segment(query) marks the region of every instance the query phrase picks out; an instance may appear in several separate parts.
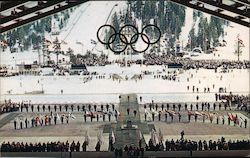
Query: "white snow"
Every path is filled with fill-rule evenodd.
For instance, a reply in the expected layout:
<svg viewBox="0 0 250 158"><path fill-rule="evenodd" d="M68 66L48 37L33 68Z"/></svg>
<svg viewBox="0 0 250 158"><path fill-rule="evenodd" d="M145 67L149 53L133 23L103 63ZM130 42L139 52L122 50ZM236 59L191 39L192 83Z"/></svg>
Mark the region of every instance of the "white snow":
<svg viewBox="0 0 250 158"><path fill-rule="evenodd" d="M120 10L124 10L127 6L126 1L89 1L77 7L71 15L65 28L60 32L59 39L64 40L67 44L61 47L65 50L70 47L74 50L75 54L80 53L84 53L88 50L92 50L94 46L91 42L91 39L97 41L96 33L98 29L101 25L105 24L105 22L110 23L111 18L114 12L119 12ZM249 60L249 30L248 28L231 22L229 27L226 27L225 30L226 34L224 38L228 43L226 47L218 47L218 52L216 52L216 56L210 55L204 55L201 57L196 58L199 59L222 59L237 60L237 56L233 53L235 49L235 41L238 34L243 41L245 46L242 50L243 50L242 56L239 58L242 60ZM9 65L12 67L16 64L22 63L29 64L34 62L32 61L38 61L38 52L31 53L35 50L31 49L22 53L10 53L9 48L5 52L0 52L0 63L3 64ZM193 21L193 12L194 10L187 7L186 12L185 23L180 36L180 41L183 41L184 46L188 41L188 35L191 28L194 27L197 33L198 27L199 18L195 21ZM102 44L98 43L96 47L93 51L94 53L98 53L102 52L109 55L109 60L121 59L121 56L117 55L113 55L113 53L108 50L104 48ZM143 57L140 53L138 56L129 56L126 58L140 59ZM141 20L137 20L139 31L141 30ZM83 46L76 44L77 41L83 43ZM52 37L47 34L46 33L45 37L51 39ZM205 14L203 15L209 19L210 15ZM68 57L64 57L67 61L68 61ZM220 39L224 39L221 36Z"/></svg>
<svg viewBox="0 0 250 158"><path fill-rule="evenodd" d="M153 98L158 101L176 101L187 102L196 101L196 96L199 95L201 101L209 101L214 100L214 93L217 92L220 87L226 88L228 92L232 91L233 93L246 94L249 92L249 70L234 70L230 73L214 73L214 70L208 70L200 69L197 73L193 70L187 71L184 73L179 74L176 81L172 81L159 79L154 79L153 75L144 76L144 79L137 81L130 79L134 74L138 74L143 70L148 70L155 73L162 70L161 66L142 67L135 65L127 69L119 67L115 65L100 67L87 67L91 71L96 71L101 74L105 74L105 79L98 79L93 75L93 79L85 83L83 81L85 77L83 76L20 76L4 78L1 78L0 82L1 86L1 100L10 98L19 100L25 98L37 102L41 101L52 102L61 102L65 101L70 102L114 102L118 102L117 95L123 93L133 93L142 94L148 102ZM109 75L114 73L114 72L124 78L128 76L130 80L122 80L120 82L109 79ZM25 92L38 91L44 90L45 94L43 95L26 95ZM205 86L210 88L211 93L202 93ZM192 86L199 88L199 93L192 93ZM194 74L193 78L190 78L191 74ZM187 77L191 79L187 83ZM187 90L187 86L189 86L190 90ZM213 84L215 84L215 88L213 89ZM6 91L11 91L11 94L10 94ZM220 80L221 75L224 77ZM61 94L61 90L63 90L63 94Z"/></svg>
<svg viewBox="0 0 250 158"><path fill-rule="evenodd" d="M237 60L237 54L236 56L233 52L235 51L236 46L235 46L237 39L238 33L241 40L242 38L244 45L244 47L242 47L242 55L240 56L240 60L248 60L250 59L249 53L250 55L249 49L250 45L249 44L249 37L250 35L249 28L239 25L240 24L231 23L229 27L225 28L226 35L225 35L224 39L227 43L227 46L225 47L218 47L218 54L220 54L220 58L224 58L231 60Z"/></svg>
<svg viewBox="0 0 250 158"><path fill-rule="evenodd" d="M196 58L198 59L211 59L213 58L220 59L237 60L237 55L234 54L235 48L235 43L237 39L238 33L243 42L245 46L245 47L242 48L242 55L240 56L240 60L249 60L249 37L250 35L249 28L246 27L232 22L230 22L230 26L228 27L224 27L226 33L224 37L220 37L221 41L220 41L221 43L223 38L227 43L227 47L217 47L218 51L215 57L212 55L204 55L201 57ZM188 38L189 32L192 28L193 26L195 29L195 33L197 36L198 30L198 26L200 19L198 16L196 21L193 21L193 14L194 10L190 8L186 7L186 12L185 23L180 34L180 41L183 41L184 46L188 43ZM202 14L208 19L208 23L210 21L211 15L204 13ZM217 55L220 54L219 56Z"/></svg>
<svg viewBox="0 0 250 158"><path fill-rule="evenodd" d="M186 44L188 41L188 37L189 33L193 26L194 21L193 20L193 9L192 9L188 7L186 7L185 14L185 23L180 34L180 41L182 41Z"/></svg>
<svg viewBox="0 0 250 158"><path fill-rule="evenodd" d="M105 24L106 20L108 20L108 24L110 22L111 18L112 17L108 17L111 11L111 16L115 11L119 12L118 11L123 8L127 6L126 1L90 1L83 4L77 8L74 12L75 12L71 17L67 25L67 31L61 32L59 36L59 39L64 39L68 43L68 47L71 47L75 52L75 54L79 53L82 54L86 52L87 50L91 50L94 46L95 45L91 44L91 39L98 41L96 35L97 31L99 27ZM81 45L75 43L78 41L83 43L84 44L83 49ZM75 20L77 15L79 19L79 21ZM68 35L68 30L72 29L70 33ZM103 45L101 45L101 48L103 48ZM71 27L70 28L71 25L75 25ZM68 37L65 39L66 35Z"/></svg>

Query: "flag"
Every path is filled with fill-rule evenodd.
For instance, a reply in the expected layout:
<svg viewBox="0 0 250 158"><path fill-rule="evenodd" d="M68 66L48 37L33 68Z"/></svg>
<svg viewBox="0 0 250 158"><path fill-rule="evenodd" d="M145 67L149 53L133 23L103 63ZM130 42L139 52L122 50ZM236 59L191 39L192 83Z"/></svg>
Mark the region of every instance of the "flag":
<svg viewBox="0 0 250 158"><path fill-rule="evenodd" d="M199 116L203 116L203 114L197 111L195 111L195 114Z"/></svg>
<svg viewBox="0 0 250 158"><path fill-rule="evenodd" d="M47 124L49 122L48 118L49 120L48 115L46 115L45 118L45 123Z"/></svg>
<svg viewBox="0 0 250 158"><path fill-rule="evenodd" d="M109 136L110 136L109 139L110 141L111 139L113 145L115 142L115 135L112 129L111 128L111 132Z"/></svg>
<svg viewBox="0 0 250 158"><path fill-rule="evenodd" d="M85 111L87 117L90 117L91 116L91 112L89 111Z"/></svg>
<svg viewBox="0 0 250 158"><path fill-rule="evenodd" d="M113 145L115 142L115 136L113 130L111 132L111 138Z"/></svg>
<svg viewBox="0 0 250 158"><path fill-rule="evenodd" d="M70 111L69 113L69 118L72 118L74 121L76 118Z"/></svg>
<svg viewBox="0 0 250 158"><path fill-rule="evenodd" d="M87 130L85 133L85 141L87 145L89 144L90 140L89 134Z"/></svg>
<svg viewBox="0 0 250 158"><path fill-rule="evenodd" d="M102 132L100 130L97 136L97 139L100 144L102 144Z"/></svg>
<svg viewBox="0 0 250 158"><path fill-rule="evenodd" d="M204 112L200 112L201 114L207 116L205 117L209 117L209 114L208 114Z"/></svg>
<svg viewBox="0 0 250 158"><path fill-rule="evenodd" d="M163 139L163 135L160 128L159 129L159 141L161 142L165 141Z"/></svg>
<svg viewBox="0 0 250 158"><path fill-rule="evenodd" d="M240 35L238 33L237 37L238 41L240 47L244 47L244 44L242 39L240 39Z"/></svg>
<svg viewBox="0 0 250 158"><path fill-rule="evenodd" d="M224 119L224 115L220 115L221 119L223 120Z"/></svg>
<svg viewBox="0 0 250 158"><path fill-rule="evenodd" d="M242 39L238 39L239 45L241 47L245 47L245 46Z"/></svg>
<svg viewBox="0 0 250 158"><path fill-rule="evenodd" d="M213 114L212 114L208 112L208 117L209 115L210 120L213 120Z"/></svg>
<svg viewBox="0 0 250 158"><path fill-rule="evenodd" d="M142 140L143 138L141 131L139 131L139 140Z"/></svg>
<svg viewBox="0 0 250 158"><path fill-rule="evenodd" d="M57 114L57 119L60 120L60 117L58 113Z"/></svg>
<svg viewBox="0 0 250 158"><path fill-rule="evenodd" d="M116 114L119 116L120 116L120 112L119 111L115 109Z"/></svg>
<svg viewBox="0 0 250 158"><path fill-rule="evenodd" d="M165 112L169 113L170 116L174 116L178 114L176 112L171 110L168 110Z"/></svg>
<svg viewBox="0 0 250 158"><path fill-rule="evenodd" d="M236 118L237 114L234 116L231 112L231 115L234 122L236 120L237 122L237 116Z"/></svg>
<svg viewBox="0 0 250 158"><path fill-rule="evenodd" d="M39 117L36 117L36 122L37 124L41 122L40 121Z"/></svg>
<svg viewBox="0 0 250 158"><path fill-rule="evenodd" d="M152 129L151 134L151 139L153 143L154 146L158 144L159 144L159 140L156 132L154 129Z"/></svg>
<svg viewBox="0 0 250 158"><path fill-rule="evenodd" d="M231 121L234 121L232 114L228 113L228 116Z"/></svg>
<svg viewBox="0 0 250 158"><path fill-rule="evenodd" d="M151 113L154 113L156 116L160 114L155 110L153 108Z"/></svg>
<svg viewBox="0 0 250 158"><path fill-rule="evenodd" d="M194 115L194 113L188 110L188 115Z"/></svg>
<svg viewBox="0 0 250 158"><path fill-rule="evenodd" d="M95 40L91 39L91 44L92 44L96 45L97 43Z"/></svg>
<svg viewBox="0 0 250 158"><path fill-rule="evenodd" d="M153 140L154 135L153 137L154 132L154 129L152 129L150 133L151 137L152 142Z"/></svg>

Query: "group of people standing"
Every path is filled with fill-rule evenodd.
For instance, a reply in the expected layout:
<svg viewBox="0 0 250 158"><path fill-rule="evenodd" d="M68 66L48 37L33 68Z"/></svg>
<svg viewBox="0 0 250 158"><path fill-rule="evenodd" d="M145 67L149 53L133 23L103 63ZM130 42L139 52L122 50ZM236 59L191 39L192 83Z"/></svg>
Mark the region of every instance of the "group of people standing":
<svg viewBox="0 0 250 158"><path fill-rule="evenodd" d="M237 124L241 126L239 127L243 127L247 128L247 122L248 124L247 118L238 117L237 114L235 115L228 113L226 116L218 114L217 110L221 111L222 104L224 106L224 110L227 110L229 104L225 103L212 103L212 105L208 102L203 102L200 104L198 103L194 106L192 103L188 105L189 104L185 103L183 108L183 104L177 103L176 105L175 103L171 104L169 103L160 105L153 103L153 100L152 103L146 104L144 104L144 109L145 111L144 116L144 120L148 122L148 116L150 117L152 121L155 121L156 117L158 117L158 121L162 121L162 116L166 115L165 116L165 121L168 122L169 117L172 123L174 119L174 117L178 117L178 121L181 122L183 119L183 113L184 115L187 110L187 114L188 122L190 122L193 115L194 121L197 122L198 118L202 116L202 122L205 123L205 119L209 119L211 124L215 118L216 120L216 124L220 124L219 123L221 119L221 124L225 125L225 119L226 117L228 121L228 125L230 125L232 121L233 122L235 126ZM170 107L171 105L171 109L170 111ZM178 109L178 111L175 110Z"/></svg>

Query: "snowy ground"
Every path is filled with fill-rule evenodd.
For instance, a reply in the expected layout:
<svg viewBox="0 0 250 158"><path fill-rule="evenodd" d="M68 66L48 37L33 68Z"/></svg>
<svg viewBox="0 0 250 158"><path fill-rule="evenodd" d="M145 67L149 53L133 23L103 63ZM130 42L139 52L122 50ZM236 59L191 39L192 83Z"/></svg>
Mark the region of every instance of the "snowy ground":
<svg viewBox="0 0 250 158"><path fill-rule="evenodd" d="M142 70L147 70L157 74L157 72L162 72L160 75L165 75L169 70L165 70L167 71L162 73L163 67L157 66L141 67L138 65L134 65L129 68L122 68L115 65L109 65L111 66L99 67L88 67L89 71L95 71L100 74L105 75L105 79L99 79L95 77L84 84L84 79L87 76L20 76L0 78L1 91L1 96L0 100L2 101L9 98L16 100L30 100L34 102L100 102L110 102L119 103L118 95L123 93L136 93L143 96L146 102L150 102L151 98L158 102L163 102L167 101L172 102L176 101L187 102L191 102L196 101L196 96L199 95L199 101L214 101L214 93L218 93L219 87L226 88L228 94L231 90L234 94L249 94L249 70L245 69L239 70L235 69L228 73L214 73L214 70L199 69L196 73L196 70L188 70L183 73L179 72L176 81L164 80L160 78L154 78L154 75L144 75L142 80L135 80L130 78L135 74L140 74ZM113 81L109 76L114 73L118 74L124 79L120 81ZM44 90L45 94L33 95L27 95L25 92L39 91ZM192 87L199 88L199 93L193 93ZM203 93L205 88L209 88L211 93ZM129 80L125 80L125 76L129 76ZM194 77L190 77L192 73ZM61 94L61 90L63 90L63 94ZM189 83L186 79L189 78ZM189 86L189 91L186 87ZM213 83L215 86L213 89Z"/></svg>

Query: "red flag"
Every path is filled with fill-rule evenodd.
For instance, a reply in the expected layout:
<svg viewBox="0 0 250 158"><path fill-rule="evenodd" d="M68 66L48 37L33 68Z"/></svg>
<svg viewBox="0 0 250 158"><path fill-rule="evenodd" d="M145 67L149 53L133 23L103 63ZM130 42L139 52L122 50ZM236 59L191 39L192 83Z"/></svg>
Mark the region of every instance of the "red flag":
<svg viewBox="0 0 250 158"><path fill-rule="evenodd" d="M188 110L188 115L194 115L194 113L193 113Z"/></svg>
<svg viewBox="0 0 250 158"><path fill-rule="evenodd" d="M195 111L195 114L199 116L203 116L203 114L199 113L201 112Z"/></svg>
<svg viewBox="0 0 250 158"><path fill-rule="evenodd" d="M231 116L229 112L228 115L228 116L231 121L234 121L234 119L231 113Z"/></svg>

